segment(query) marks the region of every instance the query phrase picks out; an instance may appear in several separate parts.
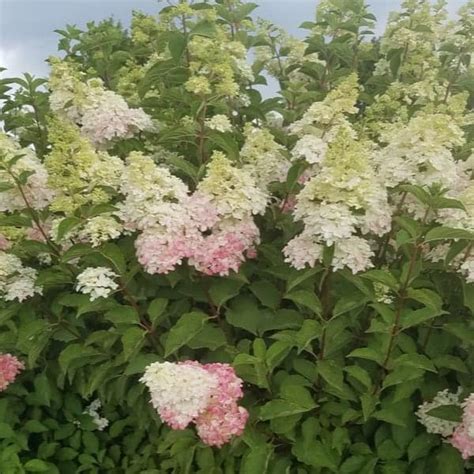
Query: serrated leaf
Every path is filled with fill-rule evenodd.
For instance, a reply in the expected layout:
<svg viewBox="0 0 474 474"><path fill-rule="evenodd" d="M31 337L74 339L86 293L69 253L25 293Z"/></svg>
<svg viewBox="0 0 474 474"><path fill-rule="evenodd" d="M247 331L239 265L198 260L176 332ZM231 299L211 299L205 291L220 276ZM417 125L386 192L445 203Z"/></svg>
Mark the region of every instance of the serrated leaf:
<svg viewBox="0 0 474 474"><path fill-rule="evenodd" d="M165 344L165 358L177 351L180 348L185 345L199 333L203 328L205 323L209 318L209 316L200 312L191 312L182 315L176 324L171 329L167 336Z"/></svg>
<svg viewBox="0 0 474 474"><path fill-rule="evenodd" d="M297 304L308 308L314 313L318 315L322 315L322 306L320 301L318 297L315 293L308 290L293 290L285 295L284 298L292 301Z"/></svg>

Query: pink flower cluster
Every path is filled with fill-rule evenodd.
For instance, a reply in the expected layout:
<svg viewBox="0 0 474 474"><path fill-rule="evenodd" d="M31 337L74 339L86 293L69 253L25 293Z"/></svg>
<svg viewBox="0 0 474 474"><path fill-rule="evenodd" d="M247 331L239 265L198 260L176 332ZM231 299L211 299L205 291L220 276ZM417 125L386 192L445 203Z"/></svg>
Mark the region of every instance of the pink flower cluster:
<svg viewBox="0 0 474 474"><path fill-rule="evenodd" d="M216 376L218 384L216 391L211 394L209 404L204 412L194 421L200 438L207 445L219 447L228 442L232 436L240 435L243 431L248 418L248 412L244 408L237 405L237 400L243 396L242 388L242 380L236 376L234 369L227 364L215 363L211 364L206 364L202 366L207 372Z"/></svg>
<svg viewBox="0 0 474 474"><path fill-rule="evenodd" d="M236 403L243 395L241 379L237 377L233 368L227 364L216 363L202 364L196 361L187 361L176 363L154 363L148 366L141 381L145 383L150 391L152 404L162 419L172 428L177 430L186 428L190 423L195 423L198 435L205 444L219 447L228 442L232 437L242 434L248 417L248 412Z"/></svg>
<svg viewBox="0 0 474 474"><path fill-rule="evenodd" d="M463 459L467 459L472 456L474 456L474 393L467 398L465 400L462 405L463 409L463 417L461 422L454 431L450 441L453 446L460 451Z"/></svg>
<svg viewBox="0 0 474 474"><path fill-rule="evenodd" d="M142 264L148 273L167 273L171 271L186 258L198 270L209 275L228 275L230 271L237 271L243 261L254 253L254 245L259 239L259 231L252 218L241 220L220 220L216 208L203 193L195 193L184 200L182 212L182 216L167 225L147 228L136 240L135 244L138 261Z"/></svg>
<svg viewBox="0 0 474 474"><path fill-rule="evenodd" d="M19 373L20 371L24 369L24 364L15 357L10 354L0 354L0 392L6 390L9 384L13 382Z"/></svg>

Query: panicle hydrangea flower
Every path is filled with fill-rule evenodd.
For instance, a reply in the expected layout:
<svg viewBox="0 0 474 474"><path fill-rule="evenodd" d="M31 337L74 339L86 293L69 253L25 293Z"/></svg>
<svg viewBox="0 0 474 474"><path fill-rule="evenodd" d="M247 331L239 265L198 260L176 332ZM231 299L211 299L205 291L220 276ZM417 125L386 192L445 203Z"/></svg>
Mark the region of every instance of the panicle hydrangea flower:
<svg viewBox="0 0 474 474"><path fill-rule="evenodd" d="M83 242L90 242L92 247L98 247L103 243L118 238L121 234L123 230L123 226L111 215L98 215L87 220L87 221L78 233L79 240Z"/></svg>
<svg viewBox="0 0 474 474"><path fill-rule="evenodd" d="M474 455L474 437L470 435L465 425L461 423L455 429L450 440L451 445L457 449L460 452L463 459L467 459Z"/></svg>
<svg viewBox="0 0 474 474"><path fill-rule="evenodd" d="M7 250L11 247L11 243L7 237L5 235L1 234L0 235L0 250L2 251Z"/></svg>
<svg viewBox="0 0 474 474"><path fill-rule="evenodd" d="M12 139L3 133L0 133L0 181L11 184L12 188L0 192L0 212L6 211L10 212L30 207L37 210L45 208L53 199L54 193L48 185L48 174L44 166L36 156L32 150L28 148L22 148ZM11 175L12 174L18 179L22 173L29 173L26 183L22 184L22 193ZM8 162L17 156L22 156L10 166ZM25 197L28 203L25 202Z"/></svg>
<svg viewBox="0 0 474 474"><path fill-rule="evenodd" d="M388 204L386 190L379 180L370 160L371 144L356 140L353 130L342 124L328 146L324 157L318 165L318 171L304 184L303 188L297 196L294 211L295 218L302 221L304 225L303 233L288 243L284 250L287 261L297 268L302 268L305 264L314 265L321 255L323 246L336 245L332 264L335 270L347 266L354 274L372 266L371 259L373 253L368 242L356 234L361 233L373 233L380 236L389 231L391 226L391 210ZM298 244L304 246L305 252L298 251Z"/></svg>
<svg viewBox="0 0 474 474"><path fill-rule="evenodd" d="M284 153L284 147L276 142L270 131L266 129L261 129L248 124L244 130L245 142L240 152L240 158L243 164L243 170L247 171L255 180L256 184L265 191L271 182L285 182L290 164Z"/></svg>
<svg viewBox="0 0 474 474"><path fill-rule="evenodd" d="M246 256L254 249L254 245L259 242L259 231L252 219L237 221L223 221L208 235L194 248L190 261L198 270L206 274L213 275L228 275L231 270L237 272L240 266L245 260Z"/></svg>
<svg viewBox="0 0 474 474"><path fill-rule="evenodd" d="M87 108L81 119L82 128L81 133L91 141L94 145L99 146L109 143L115 139L130 138L138 132L153 129L153 124L151 118L141 109L130 109L123 98L111 91L104 91L101 95L94 107Z"/></svg>
<svg viewBox="0 0 474 474"><path fill-rule="evenodd" d="M200 233L194 234L194 238L183 234L177 235L174 230L169 230L158 227L151 227L141 233L135 241L136 253L138 261L144 267L145 271L151 274L157 273L164 274L174 270L176 266L180 264L184 258L192 255L194 246L200 244L203 240Z"/></svg>
<svg viewBox="0 0 474 474"><path fill-rule="evenodd" d="M215 363L203 365L195 361L187 361L179 363L157 362L152 364L147 367L144 374L140 380L147 385L150 391L152 404L162 419L174 429L184 429L193 421L196 425L198 434L205 444L219 447L230 441L231 437L241 435L248 417L247 411L237 405L237 401L243 396L241 379L237 377L233 368L226 364Z"/></svg>
<svg viewBox="0 0 474 474"><path fill-rule="evenodd" d="M101 400L97 399L90 403L92 404L87 406L83 413L88 415L92 417L92 421L96 424L98 431L103 431L109 424L109 420L106 418L100 416L99 411L102 406Z"/></svg>
<svg viewBox="0 0 474 474"><path fill-rule="evenodd" d="M107 267L88 267L77 276L77 280L76 287L79 292L90 295L90 301L93 301L101 297L107 297L118 288L118 284L113 280L119 276Z"/></svg>
<svg viewBox="0 0 474 474"><path fill-rule="evenodd" d="M298 270L305 268L307 265L313 268L322 257L324 247L316 237L304 231L303 232L288 242L288 244L284 247L283 252L285 256L285 261Z"/></svg>
<svg viewBox="0 0 474 474"><path fill-rule="evenodd" d="M461 405L463 409L462 421L456 428L450 440L450 442L455 448L459 450L464 460L474 455L474 394L471 394L465 399Z"/></svg>
<svg viewBox="0 0 474 474"><path fill-rule="evenodd" d="M189 189L179 178L172 176L168 169L156 165L152 159L139 152L133 152L128 156L126 166L121 177L120 191L125 196L125 200L118 204L119 209L118 215L128 229L144 229L159 224L163 225L163 221L178 220L178 225L183 220L180 202L186 198Z"/></svg>
<svg viewBox="0 0 474 474"><path fill-rule="evenodd" d="M235 167L230 160L228 160L222 152L214 152L211 161L208 166L206 175L202 181L198 184L198 191L208 195L222 217L240 219L256 214L262 214L265 210L268 198L267 194L258 187L254 179L246 170Z"/></svg>
<svg viewBox="0 0 474 474"><path fill-rule="evenodd" d="M416 415L420 423L424 425L428 433L440 434L444 437L451 436L458 425L458 422L446 420L429 415L428 412L435 408L445 405L460 405L460 390L456 393L450 393L448 389L446 389L437 393L431 402L425 402L419 406Z"/></svg>
<svg viewBox="0 0 474 474"><path fill-rule="evenodd" d="M222 133L229 132L232 130L232 124L227 116L221 114L217 114L205 120L205 124L209 129L218 131Z"/></svg>
<svg viewBox="0 0 474 474"><path fill-rule="evenodd" d="M52 91L50 98L50 106L53 111L66 117L81 127L81 133L97 146L107 145L115 139L130 138L137 132L154 128L151 118L141 109L131 109L121 96L112 91L104 89L102 81L96 78L84 82L84 76L73 68L75 67L70 63L53 58L51 62L52 68L49 84Z"/></svg>
<svg viewBox="0 0 474 474"><path fill-rule="evenodd" d="M37 271L32 268L23 266L21 261L17 256L0 251L0 296L6 301L12 301L16 299L21 302L35 294L41 294L42 288L36 285Z"/></svg>
<svg viewBox="0 0 474 474"><path fill-rule="evenodd" d="M324 159L327 149L328 145L326 141L319 137L315 135L303 135L297 142L292 150L292 156L296 159L301 158L305 159L308 163L313 164L318 164Z"/></svg>
<svg viewBox="0 0 474 474"><path fill-rule="evenodd" d="M123 164L120 158L111 156L104 152L95 151L91 144L81 136L77 127L71 123L57 119L52 120L49 129L50 138L52 145L52 149L45 159L45 166L49 174L48 183L55 190L56 195L50 207L52 211L70 214L80 207L86 204L99 204L109 202L114 191L118 190L119 183L123 168Z"/></svg>
<svg viewBox="0 0 474 474"><path fill-rule="evenodd" d="M348 238L339 240L335 243L335 249L332 264L334 270L339 270L347 266L354 274L368 269L373 266L371 259L374 254L367 240L357 236L352 236Z"/></svg>
<svg viewBox="0 0 474 474"><path fill-rule="evenodd" d="M150 391L152 404L162 419L174 429L184 429L202 413L206 410L212 394L218 387L218 378L199 365L181 363L155 362L148 366L140 381L144 383Z"/></svg>
<svg viewBox="0 0 474 474"><path fill-rule="evenodd" d="M340 83L336 88L329 92L323 101L313 103L305 113L301 119L293 123L289 128L290 132L301 137L307 134L311 135L315 134L320 136L322 131L326 131L334 127L347 124L346 116L357 112L355 105L359 92L358 80L356 74L351 74Z"/></svg>
<svg viewBox="0 0 474 474"><path fill-rule="evenodd" d="M4 391L16 378L21 371L25 368L23 363L14 356L10 354L0 354L0 392Z"/></svg>
<svg viewBox="0 0 474 474"><path fill-rule="evenodd" d="M451 153L451 148L464 144L463 131L448 114L422 114L412 118L406 126L395 124L387 128L382 134L381 140L389 144L374 155L379 173L387 186L391 188L401 183L405 183L421 185L431 185L435 183L442 183L444 187L453 188L460 179L459 169Z"/></svg>

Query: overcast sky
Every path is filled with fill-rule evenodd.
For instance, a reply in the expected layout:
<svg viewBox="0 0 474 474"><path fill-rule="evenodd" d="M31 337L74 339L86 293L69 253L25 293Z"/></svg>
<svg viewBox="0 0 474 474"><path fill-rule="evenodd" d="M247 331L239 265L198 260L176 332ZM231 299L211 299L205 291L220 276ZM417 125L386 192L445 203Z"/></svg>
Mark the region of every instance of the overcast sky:
<svg viewBox="0 0 474 474"><path fill-rule="evenodd" d="M129 26L132 10L138 10L149 13L157 13L161 5L155 0L0 0L0 66L8 68L8 76L13 76L28 72L38 75L47 75L47 67L44 61L48 56L56 54L58 36L53 30L62 28L67 24L73 24L83 28L86 22L93 20L97 21L111 17L121 21L124 26ZM297 28L304 21L313 20L317 0L254 0L260 5L255 14L270 20L299 37L305 33ZM372 11L378 19L377 32L383 31L389 11L398 9L400 0L368 0ZM450 12L455 12L464 0L449 0L448 5Z"/></svg>

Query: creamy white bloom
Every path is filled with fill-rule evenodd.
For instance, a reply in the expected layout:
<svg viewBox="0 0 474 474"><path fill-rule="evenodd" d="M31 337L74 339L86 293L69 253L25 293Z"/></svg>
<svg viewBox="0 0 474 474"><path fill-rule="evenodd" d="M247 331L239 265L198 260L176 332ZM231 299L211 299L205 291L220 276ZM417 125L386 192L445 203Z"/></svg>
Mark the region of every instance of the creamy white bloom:
<svg viewBox="0 0 474 474"><path fill-rule="evenodd" d="M232 130L232 124L227 116L221 114L217 114L210 118L206 119L205 124L209 129L218 131L223 133L228 132Z"/></svg>
<svg viewBox="0 0 474 474"><path fill-rule="evenodd" d="M285 261L295 268L298 269L304 269L307 265L310 267L314 267L317 262L321 259L324 247L317 239L316 237L304 232L290 240L283 250L285 257Z"/></svg>
<svg viewBox="0 0 474 474"><path fill-rule="evenodd" d="M35 294L41 294L42 288L36 285L37 271L32 268L23 266L21 260L14 255L0 251L0 296L6 301L10 301L17 300L21 302Z"/></svg>
<svg viewBox="0 0 474 474"><path fill-rule="evenodd" d="M311 234L317 235L329 245L332 245L336 240L348 238L354 233L357 222L357 216L353 214L350 208L342 203L330 203L324 202L316 207L312 201L307 196L304 189L299 195L294 214L297 219L301 219L305 224L305 231Z"/></svg>
<svg viewBox="0 0 474 474"><path fill-rule="evenodd" d="M340 240L335 243L335 249L332 264L334 270L339 270L347 266L354 274L368 269L372 267L371 257L374 255L367 240L356 236L353 236L346 239Z"/></svg>
<svg viewBox="0 0 474 474"><path fill-rule="evenodd" d="M431 402L425 402L421 405L419 407L416 414L420 423L424 425L428 433L440 434L445 437L450 436L459 424L458 422L450 421L435 417L428 414L429 411L435 408L445 405L460 405L460 390L456 393L450 393L447 388L445 390L438 392Z"/></svg>
<svg viewBox="0 0 474 474"><path fill-rule="evenodd" d="M303 158L310 164L315 164L319 163L324 159L328 146L326 142L317 136L313 135L305 135L299 139L292 150L292 155L294 159Z"/></svg>
<svg viewBox="0 0 474 474"><path fill-rule="evenodd" d="M217 377L198 366L183 364L175 364L168 362L155 362L148 366L140 381L146 384L150 392L152 405L158 412L163 419L176 429L183 429L207 408L211 396L218 386L218 381Z"/></svg>
<svg viewBox="0 0 474 474"><path fill-rule="evenodd" d="M268 196L266 192L258 187L253 177L246 170L238 168L220 152L214 152L205 177L198 185L198 191L204 194L208 195L222 217L239 219L240 220L252 215L264 213L266 207Z"/></svg>
<svg viewBox="0 0 474 474"><path fill-rule="evenodd" d="M123 230L123 226L113 217L109 215L100 215L88 219L86 223L79 232L78 236L81 241L87 241L91 243L92 247L96 247L100 245L104 242L118 238L121 234Z"/></svg>
<svg viewBox="0 0 474 474"><path fill-rule="evenodd" d="M98 298L102 297L106 298L114 291L118 288L118 284L113 280L119 276L107 267L87 267L82 273L77 276L77 280L76 289L82 293L90 295L90 300L93 301Z"/></svg>
<svg viewBox="0 0 474 474"><path fill-rule="evenodd" d="M106 418L100 416L99 411L102 406L100 399L96 399L88 406L86 408L83 413L88 415L92 417L93 421L97 426L98 431L103 431L109 424L109 420Z"/></svg>

